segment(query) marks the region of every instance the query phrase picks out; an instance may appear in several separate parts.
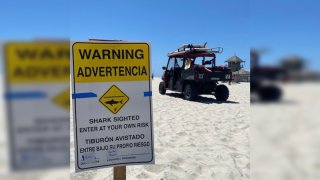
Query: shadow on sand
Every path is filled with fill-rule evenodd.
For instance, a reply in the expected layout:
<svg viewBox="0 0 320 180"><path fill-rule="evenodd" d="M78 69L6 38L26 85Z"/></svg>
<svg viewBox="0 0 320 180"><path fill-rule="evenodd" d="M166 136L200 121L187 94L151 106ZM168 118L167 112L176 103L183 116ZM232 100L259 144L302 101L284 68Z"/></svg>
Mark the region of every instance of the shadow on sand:
<svg viewBox="0 0 320 180"><path fill-rule="evenodd" d="M299 103L293 100L280 100L268 101L264 101L257 99L251 99L250 102L252 104L260 104L273 105L271 104L276 105L295 105L299 104Z"/></svg>
<svg viewBox="0 0 320 180"><path fill-rule="evenodd" d="M228 101L219 101L214 98L214 96L211 97L213 98L204 97L202 96L198 96L198 98L192 102L195 102L207 104L214 104L212 103L219 104L239 104L239 102L232 101L226 100ZM165 94L171 97L177 98L184 99L182 93L167 93Z"/></svg>

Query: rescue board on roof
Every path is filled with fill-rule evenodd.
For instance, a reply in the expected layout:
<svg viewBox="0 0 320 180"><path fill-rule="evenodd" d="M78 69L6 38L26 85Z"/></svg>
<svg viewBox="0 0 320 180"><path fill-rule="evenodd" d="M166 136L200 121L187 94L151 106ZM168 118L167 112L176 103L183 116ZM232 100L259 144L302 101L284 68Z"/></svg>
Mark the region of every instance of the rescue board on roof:
<svg viewBox="0 0 320 180"><path fill-rule="evenodd" d="M154 163L153 131L152 122L152 105L150 53L150 47L148 43L141 43L119 42L112 41L108 42L76 42L72 44L73 104L74 121L75 155L75 163L76 171L82 171L92 169L107 167L140 164L150 164Z"/></svg>

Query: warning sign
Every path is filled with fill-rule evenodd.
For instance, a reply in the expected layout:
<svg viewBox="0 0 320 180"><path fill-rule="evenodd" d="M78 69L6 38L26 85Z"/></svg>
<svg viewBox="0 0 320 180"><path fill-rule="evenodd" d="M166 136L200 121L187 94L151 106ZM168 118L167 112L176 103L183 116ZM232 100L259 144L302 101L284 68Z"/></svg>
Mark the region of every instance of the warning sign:
<svg viewBox="0 0 320 180"><path fill-rule="evenodd" d="M73 84L72 95L74 127L75 162L76 172L104 167L140 164L154 164L153 126L152 128L152 101L150 63L150 51L149 44L145 43L133 43L113 42L109 43L77 42L72 45L72 78Z"/></svg>
<svg viewBox="0 0 320 180"><path fill-rule="evenodd" d="M131 43L112 45L107 47L101 43L75 43L73 46L73 57L78 60L77 63L74 63L74 79L76 83L83 82L92 82L135 81L147 81L150 75L149 62L148 60L149 56L149 46L143 43L139 44L129 44Z"/></svg>
<svg viewBox="0 0 320 180"><path fill-rule="evenodd" d="M70 109L70 90L69 88L59 93L52 98L52 102L58 106L62 107L63 108L64 108L69 111Z"/></svg>
<svg viewBox="0 0 320 180"><path fill-rule="evenodd" d="M11 168L13 171L42 169L62 166L65 167L69 166L70 152L70 89L70 41L23 41L21 42L9 42L4 45L4 56L5 92L8 126L10 161Z"/></svg>
<svg viewBox="0 0 320 180"><path fill-rule="evenodd" d="M117 86L113 85L99 100L102 104L114 114L116 114L126 103L129 99L129 97L120 90Z"/></svg>

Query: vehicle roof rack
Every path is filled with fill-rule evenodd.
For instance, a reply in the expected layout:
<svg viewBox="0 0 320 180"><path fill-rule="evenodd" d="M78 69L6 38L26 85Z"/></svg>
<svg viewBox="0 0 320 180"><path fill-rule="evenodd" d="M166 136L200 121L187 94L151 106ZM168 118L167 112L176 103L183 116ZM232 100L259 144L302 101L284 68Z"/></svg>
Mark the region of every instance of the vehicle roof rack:
<svg viewBox="0 0 320 180"><path fill-rule="evenodd" d="M204 45L194 44L184 44L176 50L172 52L168 53L168 55L169 57L176 56L190 55L193 54L197 56L207 56L211 57L215 55L214 54L218 53L222 53L223 52L223 48L219 47L215 48L206 48L207 43L202 44Z"/></svg>

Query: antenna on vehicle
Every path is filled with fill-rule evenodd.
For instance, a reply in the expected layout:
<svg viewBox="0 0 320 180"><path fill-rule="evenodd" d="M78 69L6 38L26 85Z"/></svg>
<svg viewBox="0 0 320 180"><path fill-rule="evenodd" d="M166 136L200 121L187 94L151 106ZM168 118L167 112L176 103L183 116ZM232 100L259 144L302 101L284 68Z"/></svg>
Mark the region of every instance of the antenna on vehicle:
<svg viewBox="0 0 320 180"><path fill-rule="evenodd" d="M203 46L205 48L207 44L207 42L205 42Z"/></svg>

